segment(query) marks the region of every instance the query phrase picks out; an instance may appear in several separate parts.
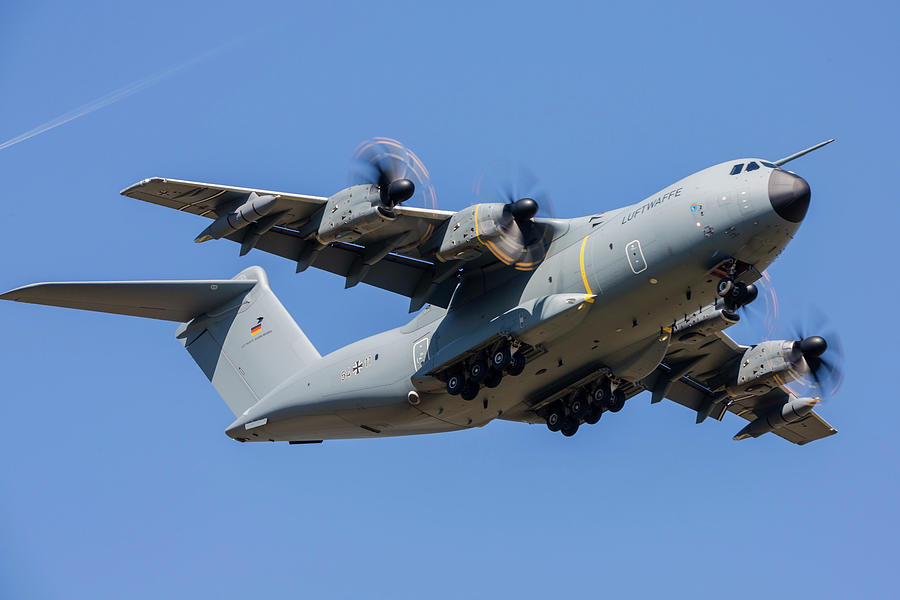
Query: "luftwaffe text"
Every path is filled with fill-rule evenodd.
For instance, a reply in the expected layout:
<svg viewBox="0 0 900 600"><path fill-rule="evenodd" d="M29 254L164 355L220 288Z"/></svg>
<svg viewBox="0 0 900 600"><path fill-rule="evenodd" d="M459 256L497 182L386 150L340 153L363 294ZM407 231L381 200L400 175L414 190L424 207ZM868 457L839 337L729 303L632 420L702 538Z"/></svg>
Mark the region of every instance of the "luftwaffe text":
<svg viewBox="0 0 900 600"><path fill-rule="evenodd" d="M622 217L622 225L636 218L645 212L664 202L666 199L674 197L679 197L683 188L677 188L659 196L655 199L645 203L625 216Z"/></svg>

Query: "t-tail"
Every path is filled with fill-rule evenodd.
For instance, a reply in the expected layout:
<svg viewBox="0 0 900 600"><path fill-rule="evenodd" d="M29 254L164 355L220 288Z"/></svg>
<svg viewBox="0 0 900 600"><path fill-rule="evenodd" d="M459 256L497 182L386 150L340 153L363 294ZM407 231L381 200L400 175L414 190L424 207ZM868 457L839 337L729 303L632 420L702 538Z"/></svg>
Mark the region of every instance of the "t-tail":
<svg viewBox="0 0 900 600"><path fill-rule="evenodd" d="M239 416L310 363L320 359L320 355L271 290L265 271L253 265L229 280L76 282L32 284L0 295L1 299L181 322L176 335L235 415Z"/></svg>

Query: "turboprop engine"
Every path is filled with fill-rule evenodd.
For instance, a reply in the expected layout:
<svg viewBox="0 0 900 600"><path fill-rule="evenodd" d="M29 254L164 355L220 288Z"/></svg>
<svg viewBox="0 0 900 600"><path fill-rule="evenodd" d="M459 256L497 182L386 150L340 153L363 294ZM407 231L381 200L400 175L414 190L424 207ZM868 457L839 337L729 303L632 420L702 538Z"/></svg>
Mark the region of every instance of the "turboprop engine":
<svg viewBox="0 0 900 600"><path fill-rule="evenodd" d="M397 218L397 214L392 210L394 206L408 199L414 192L414 185L409 179L398 179L380 187L376 185L358 185L347 188L330 197L321 212L322 217L315 235L320 243L327 244L336 241L352 242L363 235L379 228Z"/></svg>
<svg viewBox="0 0 900 600"><path fill-rule="evenodd" d="M739 396L747 394L759 396L776 387L811 373L815 376L815 372L822 361L821 356L827 348L827 342L821 336L811 336L800 340L776 340L763 342L748 349L741 358L735 383L726 388L730 396Z"/></svg>
<svg viewBox="0 0 900 600"><path fill-rule="evenodd" d="M471 260L481 255L488 245L496 242L502 234L499 222L506 204L498 203L489 203L470 206L458 212L452 217L442 238L436 254L437 258L442 261L461 260Z"/></svg>
<svg viewBox="0 0 900 600"><path fill-rule="evenodd" d="M544 258L552 234L549 228L533 221L539 207L533 198L522 198L508 203L483 203L468 207L456 213L435 237L439 246L435 249L435 256L443 262L472 260L479 257L486 249L500 261L519 270L534 270Z"/></svg>

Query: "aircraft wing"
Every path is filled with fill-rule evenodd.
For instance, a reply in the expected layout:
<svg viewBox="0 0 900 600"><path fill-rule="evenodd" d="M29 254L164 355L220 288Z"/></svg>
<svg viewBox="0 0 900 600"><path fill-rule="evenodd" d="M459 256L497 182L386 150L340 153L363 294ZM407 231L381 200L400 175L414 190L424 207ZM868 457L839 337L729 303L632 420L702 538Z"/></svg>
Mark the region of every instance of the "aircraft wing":
<svg viewBox="0 0 900 600"><path fill-rule="evenodd" d="M410 311L416 310L426 303L447 307L456 282L452 275L455 269L422 257L417 250L454 212L399 206L394 209L398 216L396 220L352 243L335 242L315 251L315 258L305 264L345 277L347 288L361 282L406 296L411 298ZM242 245L242 254L255 248L298 262L298 272L304 251L309 245L308 238L301 235L300 230L328 199L324 197L162 178L149 178L122 190L123 195L169 208L213 219L229 214L247 201L252 194L275 197L274 206L252 226L223 237ZM399 240L403 243L398 251L389 252L372 264L363 264L372 251Z"/></svg>
<svg viewBox="0 0 900 600"><path fill-rule="evenodd" d="M273 195L279 198L281 205L277 210L287 210L286 219L300 220L307 217L326 201L325 197L295 194L265 190L220 185L154 177L139 182L123 190L121 194L126 196L177 210L211 218L217 217L221 211L245 199L252 191L262 195Z"/></svg>
<svg viewBox="0 0 900 600"><path fill-rule="evenodd" d="M747 420L752 421L785 403L792 395L786 387L779 386L760 396L748 395L738 398L726 396L723 390L725 380L735 363L740 360L748 347L739 345L722 331L706 333L693 331L686 341L678 341L678 335L674 336L662 365L644 381L645 387L653 392L652 402L657 402L665 397L697 412L697 424L710 417L720 421L727 410ZM813 411L801 419L774 429L772 433L798 445L802 445L837 433L837 431Z"/></svg>

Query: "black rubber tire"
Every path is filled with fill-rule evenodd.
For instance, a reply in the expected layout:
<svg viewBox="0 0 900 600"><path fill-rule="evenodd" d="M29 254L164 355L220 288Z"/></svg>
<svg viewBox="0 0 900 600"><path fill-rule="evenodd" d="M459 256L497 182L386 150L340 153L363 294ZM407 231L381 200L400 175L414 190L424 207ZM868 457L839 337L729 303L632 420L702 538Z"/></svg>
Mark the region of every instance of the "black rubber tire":
<svg viewBox="0 0 900 600"><path fill-rule="evenodd" d="M605 380L592 392L591 397L592 403L598 406L602 407L606 405L611 395L609 380Z"/></svg>
<svg viewBox="0 0 900 600"><path fill-rule="evenodd" d="M505 344L492 353L490 361L491 365L494 369L502 370L509 364L511 357L509 346Z"/></svg>
<svg viewBox="0 0 900 600"><path fill-rule="evenodd" d="M731 290L725 298L726 309L733 312L744 305L745 301L748 296L746 283L738 282L733 285Z"/></svg>
<svg viewBox="0 0 900 600"><path fill-rule="evenodd" d="M468 375L467 379L472 382L477 384L480 383L487 373L488 367L485 360L479 358L472 362L468 370Z"/></svg>
<svg viewBox="0 0 900 600"><path fill-rule="evenodd" d="M571 417L567 417L563 422L561 426L560 430L564 436L569 437L573 436L577 431L579 427L579 421Z"/></svg>
<svg viewBox="0 0 900 600"><path fill-rule="evenodd" d="M467 381L462 389L460 394L463 399L467 401L470 401L475 399L480 389L479 385L476 383L471 381Z"/></svg>
<svg viewBox="0 0 900 600"><path fill-rule="evenodd" d="M602 415L602 408L595 405L588 411L584 417L584 422L589 425L593 425L597 423L600 419Z"/></svg>
<svg viewBox="0 0 900 600"><path fill-rule="evenodd" d="M515 376L521 374L524 370L526 363L525 359L522 355L518 353L512 357L506 370L508 375Z"/></svg>
<svg viewBox="0 0 900 600"><path fill-rule="evenodd" d="M572 416L577 419L581 418L589 411L590 407L586 395L579 393L569 401L569 411Z"/></svg>
<svg viewBox="0 0 900 600"><path fill-rule="evenodd" d="M721 279L717 285L716 291L718 296L724 298L728 296L732 292L734 288L734 281L729 278Z"/></svg>
<svg viewBox="0 0 900 600"><path fill-rule="evenodd" d="M610 400L607 405L607 409L611 412L616 413L620 411L624 406L626 398L624 393L619 389L617 389L612 392Z"/></svg>
<svg viewBox="0 0 900 600"><path fill-rule="evenodd" d="M546 418L546 423L549 430L553 432L559 431L563 422L565 419L565 412L561 406L558 405L551 409Z"/></svg>
<svg viewBox="0 0 900 600"><path fill-rule="evenodd" d="M485 376L482 381L483 385L488 388L496 388L500 383L503 377L503 372L495 368L490 368Z"/></svg>
<svg viewBox="0 0 900 600"><path fill-rule="evenodd" d="M447 393L453 396L460 394L465 384L465 380L462 374L457 373L450 376L447 381L446 388Z"/></svg>

